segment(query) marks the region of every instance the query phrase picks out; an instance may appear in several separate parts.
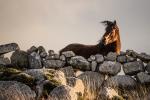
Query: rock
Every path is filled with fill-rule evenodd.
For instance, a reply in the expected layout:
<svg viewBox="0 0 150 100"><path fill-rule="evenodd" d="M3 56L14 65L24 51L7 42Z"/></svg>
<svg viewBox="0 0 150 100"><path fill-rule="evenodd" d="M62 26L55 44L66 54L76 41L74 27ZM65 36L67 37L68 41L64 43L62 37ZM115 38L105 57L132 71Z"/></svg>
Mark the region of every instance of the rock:
<svg viewBox="0 0 150 100"><path fill-rule="evenodd" d="M74 68L82 70L87 70L85 71L91 70L90 65L90 64L84 57L80 56L74 56L76 57L72 57L69 62L70 65Z"/></svg>
<svg viewBox="0 0 150 100"><path fill-rule="evenodd" d="M55 54L53 55L55 60L59 60L60 58L61 57L57 54Z"/></svg>
<svg viewBox="0 0 150 100"><path fill-rule="evenodd" d="M95 100L97 98L99 91L100 88L104 80L104 75L101 74L96 72L94 72L88 71L78 76L79 79L81 79L85 87L84 94L84 100Z"/></svg>
<svg viewBox="0 0 150 100"><path fill-rule="evenodd" d="M109 61L116 61L117 55L115 52L109 52L106 57L105 59Z"/></svg>
<svg viewBox="0 0 150 100"><path fill-rule="evenodd" d="M144 71L144 67L143 62L139 61L137 61L133 62L125 63L123 66L124 73L127 75L135 75L140 72Z"/></svg>
<svg viewBox="0 0 150 100"><path fill-rule="evenodd" d="M38 48L34 46L31 46L33 47L29 47L31 48L27 50L27 53L31 54L33 52L38 52Z"/></svg>
<svg viewBox="0 0 150 100"><path fill-rule="evenodd" d="M122 63L126 63L127 61L127 57L125 56L118 56L117 59L118 62Z"/></svg>
<svg viewBox="0 0 150 100"><path fill-rule="evenodd" d="M10 58L11 58L11 62L13 66L20 68L29 68L28 55L28 53L24 51L15 51Z"/></svg>
<svg viewBox="0 0 150 100"><path fill-rule="evenodd" d="M41 52L45 52L46 51L44 47L43 46L39 46L38 49L39 55Z"/></svg>
<svg viewBox="0 0 150 100"><path fill-rule="evenodd" d="M135 58L138 57L139 54L136 52L132 50L126 50L126 53L127 55Z"/></svg>
<svg viewBox="0 0 150 100"><path fill-rule="evenodd" d="M99 71L104 74L111 75L117 75L121 70L121 64L117 62L108 61L104 61L104 63L99 66Z"/></svg>
<svg viewBox="0 0 150 100"><path fill-rule="evenodd" d="M31 53L28 57L29 61L29 68L34 69L42 68L41 58L39 54L35 52Z"/></svg>
<svg viewBox="0 0 150 100"><path fill-rule="evenodd" d="M65 77L74 77L75 75L74 71L72 67L73 66L69 66L67 67L61 68L60 71L62 71L65 75Z"/></svg>
<svg viewBox="0 0 150 100"><path fill-rule="evenodd" d="M66 61L66 57L63 55L61 55L60 57L60 61L61 60L65 62Z"/></svg>
<svg viewBox="0 0 150 100"><path fill-rule="evenodd" d="M77 95L74 90L75 89L70 88L72 87L66 86L62 85L64 86L60 86L53 89L53 91L51 91L50 95L49 93L49 100L78 100Z"/></svg>
<svg viewBox="0 0 150 100"><path fill-rule="evenodd" d="M104 59L104 57L102 55L98 54L95 55L96 58L96 62L99 63L103 63Z"/></svg>
<svg viewBox="0 0 150 100"><path fill-rule="evenodd" d="M6 66L11 64L10 60L8 59L10 58L5 57L7 58L0 58L0 65L2 65Z"/></svg>
<svg viewBox="0 0 150 100"><path fill-rule="evenodd" d="M129 56L127 56L127 62L133 62L137 60L136 58Z"/></svg>
<svg viewBox="0 0 150 100"><path fill-rule="evenodd" d="M141 73L138 73L136 77L138 81L142 84L149 84L150 82L150 75L148 75L148 74L144 72L139 72Z"/></svg>
<svg viewBox="0 0 150 100"><path fill-rule="evenodd" d="M77 93L78 97L83 98L84 90L84 85L81 79L80 79L73 77L68 77L67 80L67 85L68 85L73 88L76 93Z"/></svg>
<svg viewBox="0 0 150 100"><path fill-rule="evenodd" d="M150 55L149 55L145 53L142 53L138 55L138 58L143 61L146 62L150 62Z"/></svg>
<svg viewBox="0 0 150 100"><path fill-rule="evenodd" d="M66 52L62 52L62 56L63 54L66 58L70 58L75 56L75 53L72 51L64 51Z"/></svg>
<svg viewBox="0 0 150 100"><path fill-rule="evenodd" d="M19 48L18 44L14 43L9 43L11 44L0 45L0 55L13 51L19 50Z"/></svg>
<svg viewBox="0 0 150 100"><path fill-rule="evenodd" d="M112 77L107 79L105 85L107 86L105 87L117 88L117 87L121 89L131 89L136 87L137 85L135 80L131 77L127 75L116 75L118 76L114 76Z"/></svg>
<svg viewBox="0 0 150 100"><path fill-rule="evenodd" d="M35 100L36 95L34 91L33 91L26 85L19 82L13 81L0 81L0 100Z"/></svg>
<svg viewBox="0 0 150 100"><path fill-rule="evenodd" d="M47 52L45 51L46 52L41 52L40 55L41 58L46 58L47 56Z"/></svg>
<svg viewBox="0 0 150 100"><path fill-rule="evenodd" d="M49 50L48 52L50 57L51 56L55 54L53 50Z"/></svg>
<svg viewBox="0 0 150 100"><path fill-rule="evenodd" d="M65 64L65 62L60 60L47 60L44 62L44 66L47 68L62 68Z"/></svg>
<svg viewBox="0 0 150 100"><path fill-rule="evenodd" d="M90 56L91 61L97 60L95 59L97 58L93 55Z"/></svg>
<svg viewBox="0 0 150 100"><path fill-rule="evenodd" d="M96 71L97 63L96 61L92 61L91 64L91 69L92 71Z"/></svg>
<svg viewBox="0 0 150 100"><path fill-rule="evenodd" d="M149 63L148 62L146 66L146 70L149 74L150 72L150 62Z"/></svg>

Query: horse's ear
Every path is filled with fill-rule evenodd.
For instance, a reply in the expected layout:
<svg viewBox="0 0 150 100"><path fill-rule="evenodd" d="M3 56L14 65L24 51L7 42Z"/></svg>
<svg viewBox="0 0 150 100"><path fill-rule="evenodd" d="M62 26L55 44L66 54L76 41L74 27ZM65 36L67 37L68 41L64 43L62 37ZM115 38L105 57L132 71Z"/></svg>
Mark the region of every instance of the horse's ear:
<svg viewBox="0 0 150 100"><path fill-rule="evenodd" d="M115 19L114 21L114 25L118 24L117 23Z"/></svg>

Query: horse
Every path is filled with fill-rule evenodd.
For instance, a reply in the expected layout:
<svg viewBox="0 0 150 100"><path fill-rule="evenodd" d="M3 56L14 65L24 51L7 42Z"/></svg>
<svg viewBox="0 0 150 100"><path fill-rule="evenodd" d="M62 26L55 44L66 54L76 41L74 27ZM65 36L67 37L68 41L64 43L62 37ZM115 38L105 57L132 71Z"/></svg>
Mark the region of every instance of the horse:
<svg viewBox="0 0 150 100"><path fill-rule="evenodd" d="M88 45L80 44L76 43L70 44L64 48L60 50L60 52L58 53L62 54L62 52L69 51L73 51L76 55L85 57L86 59L90 57L92 55L99 54L106 55L110 52L117 52L115 53L120 54L121 47L121 43L120 38L119 29L117 25L116 20L112 21L114 22L110 21L102 21L101 23L105 25L103 26L106 26L104 35L103 36L100 40L98 44L94 45Z"/></svg>

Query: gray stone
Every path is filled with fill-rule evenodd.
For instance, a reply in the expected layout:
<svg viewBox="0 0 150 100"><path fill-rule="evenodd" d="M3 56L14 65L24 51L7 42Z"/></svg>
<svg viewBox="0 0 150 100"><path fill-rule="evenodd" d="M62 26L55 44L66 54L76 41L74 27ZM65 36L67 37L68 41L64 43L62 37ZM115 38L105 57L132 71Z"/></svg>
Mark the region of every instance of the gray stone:
<svg viewBox="0 0 150 100"><path fill-rule="evenodd" d="M142 84L149 84L150 82L150 75L148 75L148 74L144 72L139 72L141 73L138 73L136 77L138 81Z"/></svg>
<svg viewBox="0 0 150 100"><path fill-rule="evenodd" d="M105 84L107 88L108 87L117 88L117 87L123 89L128 89L135 88L137 85L136 81L130 76L126 75L116 75L118 76L114 76L112 77L107 79Z"/></svg>
<svg viewBox="0 0 150 100"><path fill-rule="evenodd" d="M67 67L61 68L60 71L62 71L65 75L67 77L74 77L75 75L75 73L72 67L73 66L69 66Z"/></svg>
<svg viewBox="0 0 150 100"><path fill-rule="evenodd" d="M126 50L126 54L129 56L131 56L135 58L138 57L139 54L133 50Z"/></svg>
<svg viewBox="0 0 150 100"><path fill-rule="evenodd" d="M91 61L97 60L95 59L97 58L93 55L90 56Z"/></svg>
<svg viewBox="0 0 150 100"><path fill-rule="evenodd" d="M97 62L96 61L92 61L91 64L91 70L94 71L95 71L97 66Z"/></svg>
<svg viewBox="0 0 150 100"><path fill-rule="evenodd" d="M121 70L121 64L117 62L108 61L104 61L104 63L99 66L99 71L104 74L111 75L117 75Z"/></svg>
<svg viewBox="0 0 150 100"><path fill-rule="evenodd" d="M0 55L3 54L13 51L19 50L20 49L18 45L19 44L13 43L9 43L11 44L0 45Z"/></svg>
<svg viewBox="0 0 150 100"><path fill-rule="evenodd" d="M35 52L33 52L29 55L28 59L29 57L29 68L34 69L42 68L41 58L39 54Z"/></svg>
<svg viewBox="0 0 150 100"><path fill-rule="evenodd" d="M84 57L80 56L74 56L76 57L72 57L69 62L70 65L74 67L73 68L79 69L82 70L87 70L85 71L91 70L90 65L90 64Z"/></svg>
<svg viewBox="0 0 150 100"><path fill-rule="evenodd" d="M84 94L84 100L96 100L97 97L100 90L100 88L102 84L104 81L104 75L103 75L99 73L90 71L87 71L82 74L77 77L82 80L85 87Z"/></svg>
<svg viewBox="0 0 150 100"><path fill-rule="evenodd" d="M125 63L123 66L124 73L127 75L135 75L140 72L144 71L144 67L143 62L139 61L137 61L133 62Z"/></svg>
<svg viewBox="0 0 150 100"><path fill-rule="evenodd" d="M55 60L59 60L60 58L61 57L57 54L55 54L53 55Z"/></svg>
<svg viewBox="0 0 150 100"><path fill-rule="evenodd" d="M67 58L74 57L75 55L76 54L72 51L64 51L66 52L62 52L62 56L63 55Z"/></svg>
<svg viewBox="0 0 150 100"><path fill-rule="evenodd" d="M146 70L149 74L150 72L150 62L149 63L148 62L146 66Z"/></svg>
<svg viewBox="0 0 150 100"><path fill-rule="evenodd" d="M126 52L122 51L121 50L119 56L126 56Z"/></svg>
<svg viewBox="0 0 150 100"><path fill-rule="evenodd" d="M40 57L42 58L46 58L47 56L47 52L44 52L44 51L40 53Z"/></svg>
<svg viewBox="0 0 150 100"><path fill-rule="evenodd" d="M48 100L77 100L77 98L78 98L76 93L75 92L71 87L67 86L63 86L65 85L61 86L60 86L53 89L54 90L50 92Z"/></svg>
<svg viewBox="0 0 150 100"><path fill-rule="evenodd" d="M42 52L46 52L45 48L43 46L39 46L38 49L39 54Z"/></svg>
<svg viewBox="0 0 150 100"><path fill-rule="evenodd" d="M28 55L28 53L24 51L15 51L10 58L11 58L11 63L14 67L25 68L29 68Z"/></svg>
<svg viewBox="0 0 150 100"><path fill-rule="evenodd" d="M115 52L109 52L106 57L105 60L112 61L116 61L117 55Z"/></svg>
<svg viewBox="0 0 150 100"><path fill-rule="evenodd" d="M127 56L127 62L133 62L137 60L136 58L129 56Z"/></svg>
<svg viewBox="0 0 150 100"><path fill-rule="evenodd" d="M60 68L64 67L65 63L64 61L58 60L47 60L44 62L44 66L47 68Z"/></svg>
<svg viewBox="0 0 150 100"><path fill-rule="evenodd" d="M66 61L66 57L63 55L61 55L60 58L60 60L65 61Z"/></svg>
<svg viewBox="0 0 150 100"><path fill-rule="evenodd" d="M98 54L97 54L95 55L96 59L97 64L98 63L102 63L104 61L104 57L102 55Z"/></svg>
<svg viewBox="0 0 150 100"><path fill-rule="evenodd" d="M51 56L55 54L54 51L55 50L50 50L48 51L49 55L50 56Z"/></svg>
<svg viewBox="0 0 150 100"><path fill-rule="evenodd" d="M29 86L26 85L19 82L13 81L0 81L0 100L35 100L36 95L34 91L31 90Z"/></svg>
<svg viewBox="0 0 150 100"><path fill-rule="evenodd" d="M27 50L27 53L31 54L33 52L38 52L38 48L34 46L31 46L33 47L29 47L31 48Z"/></svg>
<svg viewBox="0 0 150 100"><path fill-rule="evenodd" d="M127 57L125 56L118 56L117 59L118 62L122 63L126 63L127 61Z"/></svg>
<svg viewBox="0 0 150 100"><path fill-rule="evenodd" d="M142 53L138 55L138 58L143 61L146 62L150 62L150 55L149 55L145 53Z"/></svg>
<svg viewBox="0 0 150 100"><path fill-rule="evenodd" d="M8 59L10 58L5 57L7 58L0 58L0 65L2 65L6 66L11 64L10 60Z"/></svg>

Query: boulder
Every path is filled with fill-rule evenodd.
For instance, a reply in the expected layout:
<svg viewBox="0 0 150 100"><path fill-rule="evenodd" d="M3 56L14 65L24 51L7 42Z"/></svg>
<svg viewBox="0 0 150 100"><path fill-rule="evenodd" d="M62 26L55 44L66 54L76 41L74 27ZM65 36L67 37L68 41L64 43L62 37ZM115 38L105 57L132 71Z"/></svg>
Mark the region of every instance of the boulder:
<svg viewBox="0 0 150 100"><path fill-rule="evenodd" d="M99 73L90 71L87 71L78 76L79 79L81 79L85 87L84 92L84 99L87 100L95 100L97 98L99 91L100 88L104 80L104 75L103 75Z"/></svg>
<svg viewBox="0 0 150 100"><path fill-rule="evenodd" d="M16 51L12 54L10 58L11 58L11 63L14 67L23 68L29 68L28 55L28 53L24 51L19 50L17 51Z"/></svg>
<svg viewBox="0 0 150 100"><path fill-rule="evenodd" d="M19 50L19 48L18 44L14 43L9 43L11 44L0 45L0 55L13 51Z"/></svg>
<svg viewBox="0 0 150 100"><path fill-rule="evenodd" d="M35 100L36 95L35 92L30 89L31 88L26 85L19 82L13 81L0 81L0 100Z"/></svg>
<svg viewBox="0 0 150 100"><path fill-rule="evenodd" d="M80 56L74 56L76 57L72 57L69 62L69 63L72 67L77 69L89 71L90 69L91 71L90 64L84 57Z"/></svg>
<svg viewBox="0 0 150 100"><path fill-rule="evenodd" d="M133 62L125 63L123 66L124 73L127 75L135 75L140 72L144 71L144 67L143 62L139 61L137 61Z"/></svg>
<svg viewBox="0 0 150 100"><path fill-rule="evenodd" d="M75 56L75 53L72 51L64 51L66 52L62 52L62 56L63 54L66 58L70 58Z"/></svg>
<svg viewBox="0 0 150 100"><path fill-rule="evenodd" d="M121 70L121 64L117 62L108 61L104 61L103 64L102 63L99 67L100 74L101 73L108 75L117 75Z"/></svg>
<svg viewBox="0 0 150 100"><path fill-rule="evenodd" d="M65 63L64 61L58 60L47 60L44 62L44 66L47 68L54 68L55 69L64 67Z"/></svg>
<svg viewBox="0 0 150 100"><path fill-rule="evenodd" d="M103 63L104 59L104 57L100 54L96 54L95 56L97 64L98 63Z"/></svg>
<svg viewBox="0 0 150 100"><path fill-rule="evenodd" d="M149 84L150 82L150 75L148 75L148 74L144 72L141 72L137 74L136 78L138 81L139 82L142 84Z"/></svg>
<svg viewBox="0 0 150 100"><path fill-rule="evenodd" d="M117 53L113 52L109 52L105 58L105 60L110 61L116 61L117 55Z"/></svg>
<svg viewBox="0 0 150 100"><path fill-rule="evenodd" d="M72 87L62 85L62 86L57 87L52 90L54 91L51 91L49 95L49 99L47 100L78 100L77 94L75 93L74 89L70 88Z"/></svg>
<svg viewBox="0 0 150 100"><path fill-rule="evenodd" d="M74 77L75 75L74 68L73 70L72 66L68 66L68 67L61 68L60 71L62 71L64 73L65 77Z"/></svg>
<svg viewBox="0 0 150 100"><path fill-rule="evenodd" d="M29 68L33 69L37 69L42 68L41 58L39 54L35 52L33 52L28 56L29 62Z"/></svg>

